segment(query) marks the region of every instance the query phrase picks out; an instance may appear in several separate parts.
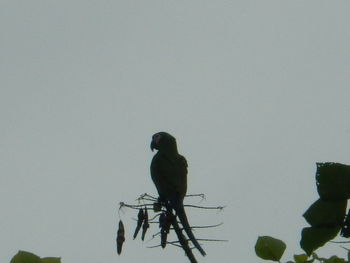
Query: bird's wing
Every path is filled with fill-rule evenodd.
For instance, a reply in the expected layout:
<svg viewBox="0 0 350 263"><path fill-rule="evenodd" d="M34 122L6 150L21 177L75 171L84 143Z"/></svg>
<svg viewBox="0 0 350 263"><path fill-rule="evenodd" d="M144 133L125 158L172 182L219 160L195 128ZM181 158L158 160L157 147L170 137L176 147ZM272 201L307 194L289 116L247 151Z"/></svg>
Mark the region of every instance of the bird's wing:
<svg viewBox="0 0 350 263"><path fill-rule="evenodd" d="M170 157L164 154L157 153L153 158L151 165L151 175L160 196L165 198L169 200L176 198L182 200L186 194L187 188L187 164L186 160L183 156L179 155Z"/></svg>

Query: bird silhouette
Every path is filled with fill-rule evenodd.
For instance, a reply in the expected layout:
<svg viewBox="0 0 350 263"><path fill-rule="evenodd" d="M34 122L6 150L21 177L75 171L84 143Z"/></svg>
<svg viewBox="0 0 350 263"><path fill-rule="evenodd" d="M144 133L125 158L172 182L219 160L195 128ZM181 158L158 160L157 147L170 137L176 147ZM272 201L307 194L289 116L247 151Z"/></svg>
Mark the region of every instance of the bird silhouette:
<svg viewBox="0 0 350 263"><path fill-rule="evenodd" d="M164 203L174 209L188 237L201 254L205 256L206 254L195 237L189 224L184 208L183 201L187 191L187 167L188 167L186 159L178 153L176 139L168 133L164 132L159 132L152 136L151 148L152 152L154 149L158 150L152 160L150 169L152 179L157 189L159 196L159 202Z"/></svg>

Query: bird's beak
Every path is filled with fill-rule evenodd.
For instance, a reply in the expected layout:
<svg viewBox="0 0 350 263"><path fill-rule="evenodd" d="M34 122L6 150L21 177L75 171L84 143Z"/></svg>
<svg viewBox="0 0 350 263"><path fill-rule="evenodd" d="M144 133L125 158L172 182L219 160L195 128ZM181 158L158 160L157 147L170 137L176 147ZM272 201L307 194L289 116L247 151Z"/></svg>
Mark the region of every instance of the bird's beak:
<svg viewBox="0 0 350 263"><path fill-rule="evenodd" d="M151 150L154 151L152 150L156 149L155 143L153 139L150 145Z"/></svg>

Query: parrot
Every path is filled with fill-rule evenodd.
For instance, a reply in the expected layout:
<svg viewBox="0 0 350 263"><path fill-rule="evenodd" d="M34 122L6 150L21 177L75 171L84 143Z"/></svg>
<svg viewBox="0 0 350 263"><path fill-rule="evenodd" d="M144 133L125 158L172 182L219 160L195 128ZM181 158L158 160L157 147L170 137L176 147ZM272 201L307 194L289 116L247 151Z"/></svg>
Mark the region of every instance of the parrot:
<svg viewBox="0 0 350 263"><path fill-rule="evenodd" d="M187 190L187 170L188 166L185 157L179 154L175 137L166 132L158 132L152 136L152 140L150 145L152 152L155 148L158 152L153 156L150 167L151 177L159 195L158 199L160 203L164 203L170 206L174 210L180 221L186 233L193 244L204 257L206 253L200 245L194 235L188 221L185 211L183 203Z"/></svg>

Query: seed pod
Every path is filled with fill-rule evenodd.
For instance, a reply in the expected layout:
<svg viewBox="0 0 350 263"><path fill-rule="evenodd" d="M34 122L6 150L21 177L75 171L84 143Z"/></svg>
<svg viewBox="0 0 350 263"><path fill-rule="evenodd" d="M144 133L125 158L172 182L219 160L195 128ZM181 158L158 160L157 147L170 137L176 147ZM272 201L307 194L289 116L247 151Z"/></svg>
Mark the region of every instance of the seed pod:
<svg viewBox="0 0 350 263"><path fill-rule="evenodd" d="M119 256L121 254L123 242L125 241L125 233L124 226L121 220L119 222L119 228L118 228L116 241L117 247L117 252Z"/></svg>
<svg viewBox="0 0 350 263"><path fill-rule="evenodd" d="M145 216L142 207L140 210L139 208L138 219L137 224L133 237L134 240L136 238L139 231L141 227Z"/></svg>
<svg viewBox="0 0 350 263"><path fill-rule="evenodd" d="M145 207L144 217L143 224L142 228L143 228L141 240L142 238L142 241L144 241L145 235L147 231L147 230L149 227L150 226L148 220L148 216L147 207Z"/></svg>

